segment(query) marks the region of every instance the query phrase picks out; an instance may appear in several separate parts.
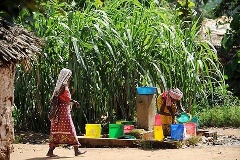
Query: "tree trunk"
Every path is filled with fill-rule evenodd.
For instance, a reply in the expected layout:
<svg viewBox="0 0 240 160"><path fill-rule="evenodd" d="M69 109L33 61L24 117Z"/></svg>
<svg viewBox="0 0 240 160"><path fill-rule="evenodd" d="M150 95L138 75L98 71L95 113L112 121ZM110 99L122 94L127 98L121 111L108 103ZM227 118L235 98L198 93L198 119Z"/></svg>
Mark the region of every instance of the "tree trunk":
<svg viewBox="0 0 240 160"><path fill-rule="evenodd" d="M0 159L3 160L9 160L10 158L10 153L12 152L13 148L12 144L14 137L14 123L12 115L14 100L14 86L15 68L15 64L11 64L9 65L0 66Z"/></svg>

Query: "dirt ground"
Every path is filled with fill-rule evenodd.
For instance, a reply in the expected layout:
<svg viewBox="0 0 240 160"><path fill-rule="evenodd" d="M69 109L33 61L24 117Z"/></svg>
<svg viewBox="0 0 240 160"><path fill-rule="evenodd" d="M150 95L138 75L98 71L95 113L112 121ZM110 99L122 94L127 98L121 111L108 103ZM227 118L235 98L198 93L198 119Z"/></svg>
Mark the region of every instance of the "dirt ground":
<svg viewBox="0 0 240 160"><path fill-rule="evenodd" d="M76 157L74 156L74 152L72 148L68 149L68 148L59 147L55 149L55 153L59 156L55 158L49 158L45 156L48 149L48 143L36 144L32 144L28 143L26 144L13 144L14 148L14 151L11 155L11 160L40 160L61 159L72 160L70 159L93 160L127 160L153 160L157 159L170 160L204 160L202 159L211 160L240 160L240 144L226 145L208 145L192 146L184 148L178 149L164 149L146 150L135 148L82 148L82 150L88 151L83 155ZM208 128L205 130L212 131L216 131L218 135L222 136L231 137L238 137L238 142L240 137L240 128L235 129L231 128Z"/></svg>

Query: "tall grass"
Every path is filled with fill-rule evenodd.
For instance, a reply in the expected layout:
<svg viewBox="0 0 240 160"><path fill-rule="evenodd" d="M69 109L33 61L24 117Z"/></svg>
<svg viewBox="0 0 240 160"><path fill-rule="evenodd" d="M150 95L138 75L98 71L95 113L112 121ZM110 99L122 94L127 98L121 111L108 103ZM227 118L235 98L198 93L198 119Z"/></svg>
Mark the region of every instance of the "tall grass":
<svg viewBox="0 0 240 160"><path fill-rule="evenodd" d="M30 21L25 20L29 13L23 12L18 21L25 27L36 32L38 36L42 37L45 41L42 57L39 57L38 61L33 62L33 69L25 74L19 66L16 77L16 88L15 95L16 109L19 119L17 129L29 129L46 132L48 131L49 125L47 114L49 110L49 102L59 71L64 67L70 68L73 72L73 82L71 90L75 90L72 97L80 102L81 109L75 109L71 112L78 131L84 131L84 123L108 123L120 119L133 120L136 108L135 109L136 86L158 86L161 91L174 87L177 87L184 92L183 105L191 111L191 106L197 105L197 97L201 100L206 99L206 91L213 93L216 86L221 88L224 84L221 66L219 62L214 48L206 42L201 42L197 40L199 27L197 22L192 22L189 28L183 28L183 22L177 18L176 13L166 6L152 4L148 7L145 7L137 1L131 0L121 0L119 1L106 1L102 7L89 3L84 10L77 10L73 7L65 3L55 3L49 2L45 4L46 13L35 13ZM106 115L107 119L103 119Z"/></svg>

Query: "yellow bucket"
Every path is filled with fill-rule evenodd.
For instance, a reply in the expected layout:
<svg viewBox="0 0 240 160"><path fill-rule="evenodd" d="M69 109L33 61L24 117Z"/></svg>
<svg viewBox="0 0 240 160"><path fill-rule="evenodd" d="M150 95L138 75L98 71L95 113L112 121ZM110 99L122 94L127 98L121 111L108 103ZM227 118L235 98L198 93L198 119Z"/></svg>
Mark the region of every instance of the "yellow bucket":
<svg viewBox="0 0 240 160"><path fill-rule="evenodd" d="M122 124L122 121L116 121L116 124Z"/></svg>
<svg viewBox="0 0 240 160"><path fill-rule="evenodd" d="M101 124L86 124L85 128L86 132L85 137L90 138L100 138L101 136Z"/></svg>
<svg viewBox="0 0 240 160"><path fill-rule="evenodd" d="M156 140L163 141L164 138L162 126L154 126L154 139Z"/></svg>

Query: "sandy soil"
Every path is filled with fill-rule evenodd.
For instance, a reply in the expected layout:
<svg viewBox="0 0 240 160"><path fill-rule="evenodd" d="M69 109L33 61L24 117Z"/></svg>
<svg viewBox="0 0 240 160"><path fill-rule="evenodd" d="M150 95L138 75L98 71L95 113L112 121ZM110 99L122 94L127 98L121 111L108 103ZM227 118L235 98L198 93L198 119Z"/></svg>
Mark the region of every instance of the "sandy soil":
<svg viewBox="0 0 240 160"><path fill-rule="evenodd" d="M204 160L202 159L211 160L240 160L240 145L233 145L227 146L228 145L205 146L201 146L189 147L182 149L166 149L146 150L135 148L82 148L82 150L86 150L88 152L83 155L76 157L74 156L74 152L72 148L70 149L59 147L55 149L55 153L59 156L56 158L49 158L45 156L48 149L48 145L46 144L13 144L14 148L14 152L11 155L11 160L39 160L62 159L71 160L71 159L94 160L98 159L99 160L149 160L161 159L174 160ZM228 128L225 129L221 128L211 128L207 130L217 131L218 135L235 136L240 137L240 128L236 129Z"/></svg>

